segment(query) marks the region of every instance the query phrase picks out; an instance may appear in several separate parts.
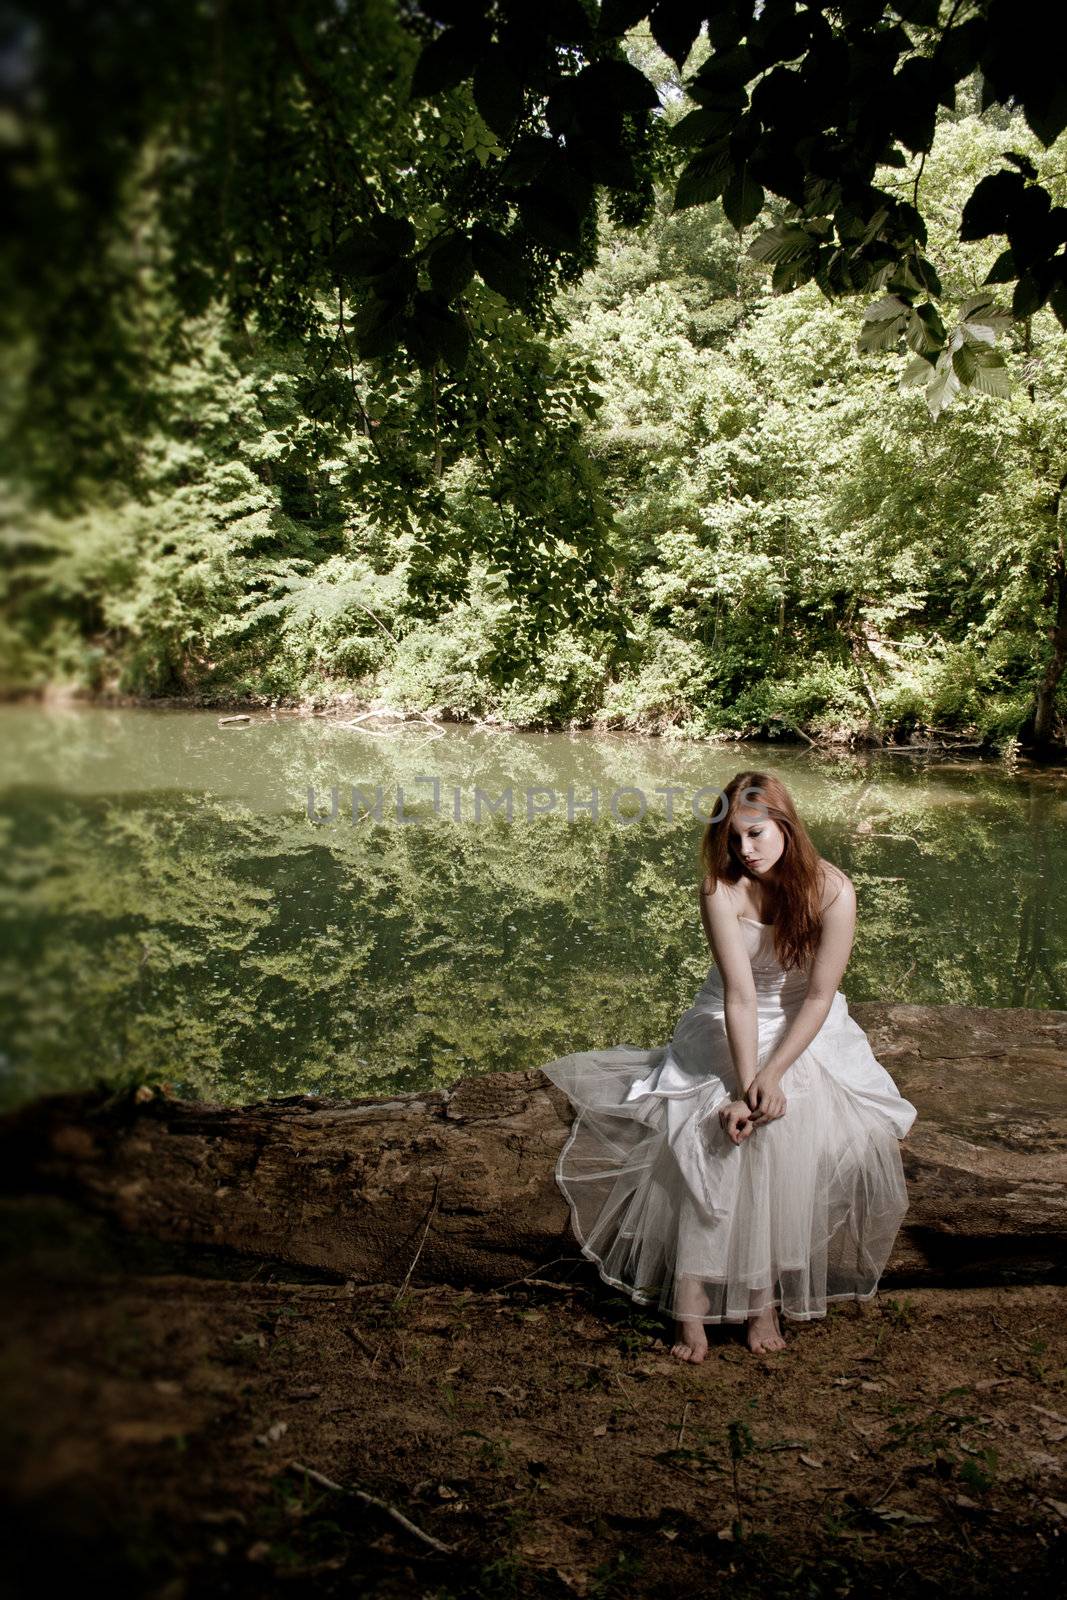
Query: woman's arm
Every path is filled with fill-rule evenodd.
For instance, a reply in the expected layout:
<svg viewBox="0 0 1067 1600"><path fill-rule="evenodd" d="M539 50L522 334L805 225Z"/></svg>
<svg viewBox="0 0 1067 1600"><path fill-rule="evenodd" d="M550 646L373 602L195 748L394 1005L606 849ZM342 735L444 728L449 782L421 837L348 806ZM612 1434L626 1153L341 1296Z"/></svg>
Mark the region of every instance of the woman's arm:
<svg viewBox="0 0 1067 1600"><path fill-rule="evenodd" d="M718 883L712 892L706 877L701 887L701 916L708 942L723 980L725 1025L739 1092L742 1096L756 1074L758 1046L758 1029L756 995L749 956L744 944L735 909L722 882Z"/></svg>
<svg viewBox="0 0 1067 1600"><path fill-rule="evenodd" d="M760 1074L778 1081L812 1041L825 1021L848 964L854 939L856 920L856 895L852 883L846 877L840 890L823 914L820 941L812 964L806 996L784 1034L760 1069Z"/></svg>

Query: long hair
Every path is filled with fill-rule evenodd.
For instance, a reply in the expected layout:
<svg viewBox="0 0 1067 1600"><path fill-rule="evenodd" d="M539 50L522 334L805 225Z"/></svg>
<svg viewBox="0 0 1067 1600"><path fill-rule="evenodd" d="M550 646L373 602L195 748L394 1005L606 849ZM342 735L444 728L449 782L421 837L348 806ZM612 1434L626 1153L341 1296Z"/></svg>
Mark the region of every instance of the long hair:
<svg viewBox="0 0 1067 1600"><path fill-rule="evenodd" d="M759 875L749 872L740 855L731 828L742 809L755 809L772 818L784 832L783 852L775 868L776 882L764 885L764 919L773 921L775 951L782 968L803 967L817 947L821 922L821 879L820 856L797 813L791 797L780 779L771 773L746 771L736 774L722 791L702 837L699 857L713 889L720 878L735 884L742 876L756 882Z"/></svg>

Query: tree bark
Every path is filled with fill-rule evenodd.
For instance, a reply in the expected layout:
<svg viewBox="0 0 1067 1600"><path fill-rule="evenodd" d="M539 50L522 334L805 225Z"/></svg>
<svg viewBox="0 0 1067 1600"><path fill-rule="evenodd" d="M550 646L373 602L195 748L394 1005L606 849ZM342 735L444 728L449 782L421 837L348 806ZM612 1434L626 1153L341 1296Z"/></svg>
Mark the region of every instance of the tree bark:
<svg viewBox="0 0 1067 1600"><path fill-rule="evenodd" d="M1056 694L1067 663L1067 563L1062 514L1064 493L1067 489L1067 475L1060 482L1055 504L1057 542L1054 569L1050 582L1051 598L1055 605L1054 620L1050 633L1052 652L1036 692L1032 731L1032 744L1039 749L1048 748L1053 742Z"/></svg>

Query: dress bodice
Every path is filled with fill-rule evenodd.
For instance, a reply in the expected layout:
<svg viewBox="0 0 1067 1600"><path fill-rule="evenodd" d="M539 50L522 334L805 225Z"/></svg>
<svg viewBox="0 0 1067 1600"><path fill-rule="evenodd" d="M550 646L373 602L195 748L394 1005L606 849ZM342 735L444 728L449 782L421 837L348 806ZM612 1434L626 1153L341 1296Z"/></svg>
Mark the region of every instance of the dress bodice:
<svg viewBox="0 0 1067 1600"><path fill-rule="evenodd" d="M773 926L738 914L738 920L742 928L744 941L749 954L753 976L757 989L773 989L790 993L806 990L810 968L785 970L781 964L776 953Z"/></svg>

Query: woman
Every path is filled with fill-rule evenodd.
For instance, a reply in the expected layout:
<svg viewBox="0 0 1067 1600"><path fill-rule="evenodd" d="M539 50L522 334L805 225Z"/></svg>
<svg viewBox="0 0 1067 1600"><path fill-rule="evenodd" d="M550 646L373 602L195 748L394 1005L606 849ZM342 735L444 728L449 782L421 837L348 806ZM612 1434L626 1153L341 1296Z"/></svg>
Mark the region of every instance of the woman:
<svg viewBox="0 0 1067 1600"><path fill-rule="evenodd" d="M578 1113L555 1169L580 1245L607 1282L672 1315L677 1323L676 1358L699 1362L707 1355L707 1323L746 1322L748 1349L758 1353L784 1348L777 1312L800 1321L824 1316L828 1300L873 1297L908 1204L899 1145L917 1116L878 1061L839 989L853 944L857 899L849 877L819 856L782 782L770 773L742 772L728 783L702 836L701 916L715 964L667 1046L645 1051L628 1045L583 1052L550 1063L542 1071L566 1092Z"/></svg>

